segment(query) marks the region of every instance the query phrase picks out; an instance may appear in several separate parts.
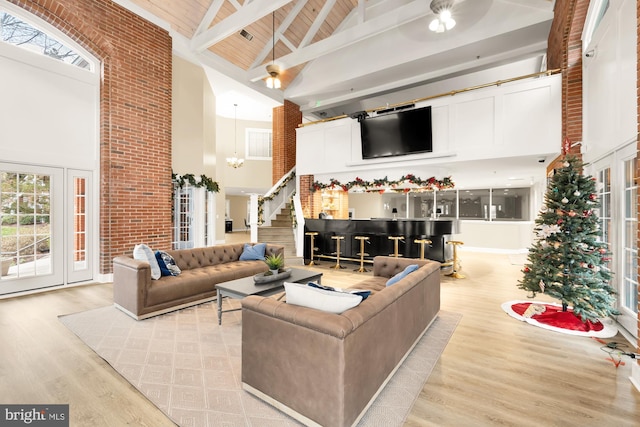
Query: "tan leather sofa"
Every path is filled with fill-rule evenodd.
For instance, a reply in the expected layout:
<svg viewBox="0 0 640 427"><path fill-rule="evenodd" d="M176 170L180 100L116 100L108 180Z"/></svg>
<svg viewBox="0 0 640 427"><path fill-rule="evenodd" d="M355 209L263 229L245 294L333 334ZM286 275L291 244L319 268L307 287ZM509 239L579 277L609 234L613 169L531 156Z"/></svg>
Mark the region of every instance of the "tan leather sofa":
<svg viewBox="0 0 640 427"><path fill-rule="evenodd" d="M124 256L115 257L113 261L113 289L115 306L131 316L139 320L216 299L215 285L224 282L254 275L269 270L264 261L240 261L239 258L243 251L244 243L238 243L199 248L165 251L171 255L182 272L177 276L163 276L158 280L151 280L151 271L149 263ZM279 245L266 244L265 255L280 254L284 257L284 247Z"/></svg>
<svg viewBox="0 0 640 427"><path fill-rule="evenodd" d="M377 256L374 260L373 276L353 285L352 288L373 290L372 294L358 306L339 314L334 314L290 304L270 298L252 296L242 299L242 381L244 389L307 425L329 427L342 427L356 424L374 399L435 318L440 310L440 263L431 261ZM420 268L390 287L385 286L387 280L410 264L420 264Z"/></svg>

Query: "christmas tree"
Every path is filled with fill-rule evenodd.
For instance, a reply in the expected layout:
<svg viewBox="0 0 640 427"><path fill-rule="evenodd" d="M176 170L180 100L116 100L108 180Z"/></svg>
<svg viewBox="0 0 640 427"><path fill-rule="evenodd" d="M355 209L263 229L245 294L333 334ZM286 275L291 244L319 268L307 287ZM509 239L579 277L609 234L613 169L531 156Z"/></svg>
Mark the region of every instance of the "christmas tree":
<svg viewBox="0 0 640 427"><path fill-rule="evenodd" d="M615 291L609 284L611 273L607 266L610 256L607 244L599 240L599 220L594 211L599 205L595 189L595 178L582 175L582 164L580 160L568 155L560 164L549 184L545 196L545 203L535 221L536 241L529 250L528 261L524 268L524 276L517 287L531 292L533 297L538 293L544 293L560 300L565 312L568 306L572 306L574 314L584 321L595 321L599 318L617 313L613 305L615 300Z"/></svg>

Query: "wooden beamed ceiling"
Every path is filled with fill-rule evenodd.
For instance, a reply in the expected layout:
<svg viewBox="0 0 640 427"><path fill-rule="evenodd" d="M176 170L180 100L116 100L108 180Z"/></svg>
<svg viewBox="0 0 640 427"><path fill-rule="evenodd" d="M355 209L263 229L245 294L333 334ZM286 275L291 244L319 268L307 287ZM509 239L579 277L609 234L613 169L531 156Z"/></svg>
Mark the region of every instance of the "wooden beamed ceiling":
<svg viewBox="0 0 640 427"><path fill-rule="evenodd" d="M266 65L272 62L274 58L276 64L281 66L281 79L283 88L297 76L309 59L313 59L313 55L300 56L299 60L292 55L317 42L328 38L333 35L350 13L358 10L358 0L201 0L179 1L149 0L131 0L136 4L169 23L174 31L182 35L191 41L191 49L197 52L206 49L251 75L253 81L266 77ZM289 59L286 64L280 64L278 60L286 55ZM251 41L240 34L242 30L251 35ZM271 48L275 43L275 50ZM275 19L275 32L273 25Z"/></svg>

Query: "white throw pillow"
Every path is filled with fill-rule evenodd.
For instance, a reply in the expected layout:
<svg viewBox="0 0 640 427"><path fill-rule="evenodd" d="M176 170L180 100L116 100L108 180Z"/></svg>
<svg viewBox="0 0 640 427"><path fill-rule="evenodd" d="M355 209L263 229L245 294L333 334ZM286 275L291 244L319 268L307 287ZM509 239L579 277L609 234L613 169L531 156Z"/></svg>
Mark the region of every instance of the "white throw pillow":
<svg viewBox="0 0 640 427"><path fill-rule="evenodd" d="M339 314L360 304L362 300L362 296L354 294L331 291L311 287L303 284L284 282L287 303L311 308L332 313Z"/></svg>
<svg viewBox="0 0 640 427"><path fill-rule="evenodd" d="M133 254L133 258L137 260L146 261L150 264L151 270L151 279L158 280L161 276L161 271L154 253L147 245L143 244L139 244L134 247Z"/></svg>

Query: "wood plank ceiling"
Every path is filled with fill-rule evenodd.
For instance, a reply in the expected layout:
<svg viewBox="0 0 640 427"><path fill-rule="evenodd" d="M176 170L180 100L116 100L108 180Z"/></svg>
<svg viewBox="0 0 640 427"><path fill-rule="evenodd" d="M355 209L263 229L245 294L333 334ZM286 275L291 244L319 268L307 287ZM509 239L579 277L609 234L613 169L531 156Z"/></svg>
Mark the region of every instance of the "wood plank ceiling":
<svg viewBox="0 0 640 427"><path fill-rule="evenodd" d="M132 0L135 4L169 23L173 30L192 41L192 46L197 50L201 48L201 44L208 50L246 72L266 77L266 65L279 58L331 36L345 19L358 4L358 0L300 0L296 2L289 1L211 0L172 1L162 0ZM303 62L281 71L280 77L283 90L300 72L307 62ZM234 28L242 20L248 23L242 28L248 35L243 36L240 30L225 34L226 28ZM264 12L280 3L284 4L271 12ZM226 26L225 21L232 23Z"/></svg>

